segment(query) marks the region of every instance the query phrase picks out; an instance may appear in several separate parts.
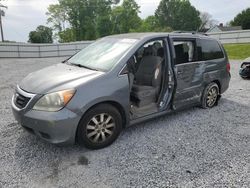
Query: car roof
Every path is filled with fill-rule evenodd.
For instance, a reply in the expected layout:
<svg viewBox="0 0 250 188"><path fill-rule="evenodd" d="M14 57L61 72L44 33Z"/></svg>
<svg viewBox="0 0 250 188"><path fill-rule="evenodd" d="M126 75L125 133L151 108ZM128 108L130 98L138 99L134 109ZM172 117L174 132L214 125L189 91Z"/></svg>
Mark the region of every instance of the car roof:
<svg viewBox="0 0 250 188"><path fill-rule="evenodd" d="M157 32L155 33L130 33L114 35L108 36L104 38L110 38L127 39L136 39L140 40L145 39L165 37L171 36L175 37L198 38L205 38L210 39L212 38L204 34L194 33L190 33L178 32L166 33L168 32L162 33Z"/></svg>

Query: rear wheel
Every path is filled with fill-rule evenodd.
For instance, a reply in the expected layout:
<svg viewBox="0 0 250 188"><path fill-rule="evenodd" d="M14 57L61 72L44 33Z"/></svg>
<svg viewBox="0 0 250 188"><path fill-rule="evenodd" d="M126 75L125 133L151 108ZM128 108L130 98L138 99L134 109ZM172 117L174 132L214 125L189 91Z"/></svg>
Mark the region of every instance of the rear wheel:
<svg viewBox="0 0 250 188"><path fill-rule="evenodd" d="M111 144L116 140L120 133L122 129L122 121L121 116L119 112L116 108L111 105L107 104L101 104L89 110L84 116L80 122L79 125L77 132L77 137L78 143L87 147L87 148L94 149L98 149L103 148Z"/></svg>
<svg viewBox="0 0 250 188"><path fill-rule="evenodd" d="M211 83L207 86L206 87L204 90L201 103L201 107L206 109L207 108L211 108L217 105L217 103L219 99L220 94L219 93L219 88L217 84L213 82Z"/></svg>

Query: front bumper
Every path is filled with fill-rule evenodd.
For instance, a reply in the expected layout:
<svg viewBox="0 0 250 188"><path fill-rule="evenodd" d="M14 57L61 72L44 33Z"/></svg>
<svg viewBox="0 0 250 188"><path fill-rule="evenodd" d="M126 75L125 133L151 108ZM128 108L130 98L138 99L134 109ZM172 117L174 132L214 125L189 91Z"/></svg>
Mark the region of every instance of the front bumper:
<svg viewBox="0 0 250 188"><path fill-rule="evenodd" d="M78 124L81 118L75 113L66 108L64 108L57 112L49 112L32 110L29 105L22 109L18 109L14 102L14 96L12 102L12 108L13 114L15 118L25 129L34 134L46 141L55 144L75 144L75 137Z"/></svg>

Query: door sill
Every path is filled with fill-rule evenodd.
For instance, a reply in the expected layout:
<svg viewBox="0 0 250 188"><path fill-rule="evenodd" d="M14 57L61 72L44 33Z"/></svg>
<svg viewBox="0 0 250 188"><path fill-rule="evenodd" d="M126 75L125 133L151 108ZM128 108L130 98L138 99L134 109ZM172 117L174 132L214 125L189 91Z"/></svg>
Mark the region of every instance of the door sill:
<svg viewBox="0 0 250 188"><path fill-rule="evenodd" d="M156 112L152 114L141 117L131 120L129 125L127 126L131 126L145 121L161 116L168 114L172 112L172 110L165 110L167 111L157 112Z"/></svg>

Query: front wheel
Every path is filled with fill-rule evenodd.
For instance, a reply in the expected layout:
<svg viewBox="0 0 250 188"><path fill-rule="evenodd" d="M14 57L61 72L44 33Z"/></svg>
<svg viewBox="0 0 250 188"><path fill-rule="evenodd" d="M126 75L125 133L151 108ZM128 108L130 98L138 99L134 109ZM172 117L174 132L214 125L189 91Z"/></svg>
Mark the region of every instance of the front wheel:
<svg viewBox="0 0 250 188"><path fill-rule="evenodd" d="M216 106L219 99L220 94L219 93L219 88L217 84L213 82L211 83L207 86L206 87L204 90L202 97L201 103L201 107L205 109L207 108L211 108L215 106L215 104Z"/></svg>
<svg viewBox="0 0 250 188"><path fill-rule="evenodd" d="M121 116L119 112L116 108L111 105L107 104L102 104L95 107L94 107L87 112L82 119L79 124L77 132L77 139L78 143L87 147L87 148L94 149L98 149L103 148L111 144L116 140L120 133L122 129L122 121Z"/></svg>

